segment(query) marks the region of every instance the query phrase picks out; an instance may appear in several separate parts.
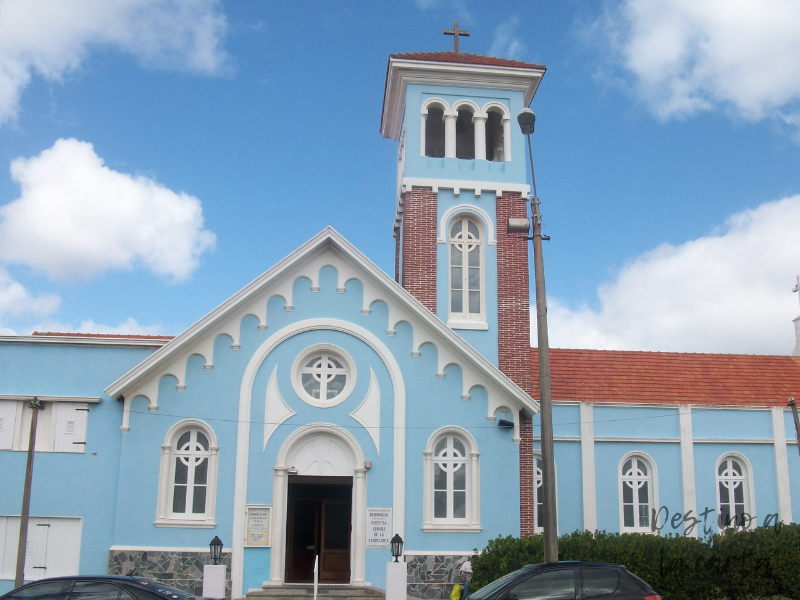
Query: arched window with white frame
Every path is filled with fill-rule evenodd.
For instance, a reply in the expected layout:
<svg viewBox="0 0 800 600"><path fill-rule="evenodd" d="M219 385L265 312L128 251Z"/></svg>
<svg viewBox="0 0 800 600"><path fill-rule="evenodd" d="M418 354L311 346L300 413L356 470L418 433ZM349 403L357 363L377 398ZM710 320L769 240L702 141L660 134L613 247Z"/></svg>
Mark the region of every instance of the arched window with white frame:
<svg viewBox="0 0 800 600"><path fill-rule="evenodd" d="M731 527L738 528L750 528L754 523L754 507L753 490L750 467L747 460L743 456L736 454L726 454L718 462L716 470L716 480L718 511L718 523L720 530Z"/></svg>
<svg viewBox="0 0 800 600"><path fill-rule="evenodd" d="M458 215L449 223L449 262L450 320L485 321L484 248L482 230L478 220L468 215Z"/></svg>
<svg viewBox="0 0 800 600"><path fill-rule="evenodd" d="M444 101L437 99L431 99L423 104L421 115L420 135L421 143L421 155L436 158L443 158L445 154L445 113L450 108Z"/></svg>
<svg viewBox="0 0 800 600"><path fill-rule="evenodd" d="M468 530L480 528L479 469L479 456L475 442L471 435L461 428L451 427L438 430L430 439L424 457L424 530Z"/></svg>
<svg viewBox="0 0 800 600"><path fill-rule="evenodd" d="M620 532L641 532L648 533L653 531L651 524L652 512L657 505L657 480L653 461L648 456L638 453L628 455L621 460L619 476L620 498Z"/></svg>
<svg viewBox="0 0 800 600"><path fill-rule="evenodd" d="M205 527L214 525L218 448L213 430L201 421L191 419L179 423L172 427L166 437L162 450L158 505L156 525L169 526Z"/></svg>

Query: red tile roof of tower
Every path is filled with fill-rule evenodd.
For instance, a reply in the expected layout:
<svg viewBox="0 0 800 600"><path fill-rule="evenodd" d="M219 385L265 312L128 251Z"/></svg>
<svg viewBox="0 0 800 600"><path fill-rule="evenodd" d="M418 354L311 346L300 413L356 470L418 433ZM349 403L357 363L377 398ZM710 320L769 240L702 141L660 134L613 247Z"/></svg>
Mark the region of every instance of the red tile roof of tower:
<svg viewBox="0 0 800 600"><path fill-rule="evenodd" d="M507 59L460 52L446 51L448 52L423 52L391 54L390 58L405 60L420 60L436 62L458 63L505 67L547 69L542 65Z"/></svg>

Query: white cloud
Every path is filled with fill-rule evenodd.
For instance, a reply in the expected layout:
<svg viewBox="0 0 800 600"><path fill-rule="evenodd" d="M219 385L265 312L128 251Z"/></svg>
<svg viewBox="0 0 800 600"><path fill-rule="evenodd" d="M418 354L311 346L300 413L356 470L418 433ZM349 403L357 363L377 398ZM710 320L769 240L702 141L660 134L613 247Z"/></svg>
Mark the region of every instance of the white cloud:
<svg viewBox="0 0 800 600"><path fill-rule="evenodd" d="M215 245L215 234L204 229L201 204L195 196L174 192L145 176L132 176L109 169L96 154L91 144L73 139L61 139L38 156L13 160L11 167L12 178L21 185L21 198L0 207L0 261L26 265L47 274L53 280L71 280L90 277L114 269L129 269L142 264L155 273L180 281L187 279L198 266L201 254Z"/></svg>
<svg viewBox="0 0 800 600"><path fill-rule="evenodd" d="M502 23L496 28L493 42L488 54L491 56L516 60L522 60L524 54L527 49L525 45L516 34L516 30L519 24L519 18L515 16Z"/></svg>
<svg viewBox="0 0 800 600"><path fill-rule="evenodd" d="M110 326L96 323L91 319L83 321L75 331L82 333L124 334L143 335L163 335L161 325L152 325L148 326L139 324L134 318L130 318L116 326Z"/></svg>
<svg viewBox="0 0 800 600"><path fill-rule="evenodd" d="M10 321L29 321L47 318L58 309L61 299L56 295L47 294L33 295L21 284L12 278L6 270L0 267L0 335L7 335L14 334L14 331L7 326Z"/></svg>
<svg viewBox="0 0 800 600"><path fill-rule="evenodd" d="M55 2L48 0L0 0L0 125L16 117L22 91L28 84L34 71L49 81L60 81L63 75L78 68L93 47L106 47L132 54L144 65L157 68L182 69L202 73L217 73L224 68L226 57L220 46L227 27L226 20L220 9L218 0L71 0L67 2Z"/></svg>
<svg viewBox="0 0 800 600"><path fill-rule="evenodd" d="M789 354L794 346L792 319L798 314L798 300L791 290L800 271L800 194L733 215L723 227L709 235L677 246L665 244L632 260L615 278L598 289L599 309L567 307L552 297L549 302L549 333L553 347L678 351Z"/></svg>
<svg viewBox="0 0 800 600"><path fill-rule="evenodd" d="M627 0L621 6L611 9L595 25L612 44L617 62L633 76L635 90L656 115L663 119L689 116L700 111L723 108L751 121L772 117L791 124L800 118L800 18L800 1L791 0Z"/></svg>

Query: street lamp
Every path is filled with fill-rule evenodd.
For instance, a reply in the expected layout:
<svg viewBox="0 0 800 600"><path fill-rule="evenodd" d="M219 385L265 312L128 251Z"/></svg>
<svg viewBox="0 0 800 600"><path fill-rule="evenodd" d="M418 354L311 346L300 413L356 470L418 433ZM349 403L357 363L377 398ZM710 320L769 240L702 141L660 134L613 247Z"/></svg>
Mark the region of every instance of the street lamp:
<svg viewBox="0 0 800 600"><path fill-rule="evenodd" d="M223 543L216 535L209 545L210 549L210 555L214 565L218 565L218 562L221 558Z"/></svg>
<svg viewBox="0 0 800 600"><path fill-rule="evenodd" d="M391 553L394 558L394 562L399 562L398 558L402 555L404 542L399 534L395 534L390 542L391 548Z"/></svg>
<svg viewBox="0 0 800 600"><path fill-rule="evenodd" d="M543 468L543 508L544 560L549 563L558 561L557 519L557 509L555 497L553 434L549 349L545 284L542 245L540 202L537 194L534 171L530 135L534 132L535 122L535 115L529 108L523 108L517 116L521 131L527 138L532 181L533 193L530 199L533 235L527 238L533 240L535 286L537 321L537 334L539 373L541 430L541 444ZM509 219L507 233L529 233L531 223L526 219Z"/></svg>

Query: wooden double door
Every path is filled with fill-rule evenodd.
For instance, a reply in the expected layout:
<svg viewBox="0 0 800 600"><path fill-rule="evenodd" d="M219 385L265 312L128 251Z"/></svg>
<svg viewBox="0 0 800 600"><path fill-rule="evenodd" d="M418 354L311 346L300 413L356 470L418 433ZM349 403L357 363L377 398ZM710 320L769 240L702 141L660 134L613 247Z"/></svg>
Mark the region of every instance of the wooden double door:
<svg viewBox="0 0 800 600"><path fill-rule="evenodd" d="M351 574L350 568L352 493L352 477L321 477L289 476L288 493L286 565L285 581L293 583L312 582L315 557L319 556L319 581L325 583L349 583Z"/></svg>

